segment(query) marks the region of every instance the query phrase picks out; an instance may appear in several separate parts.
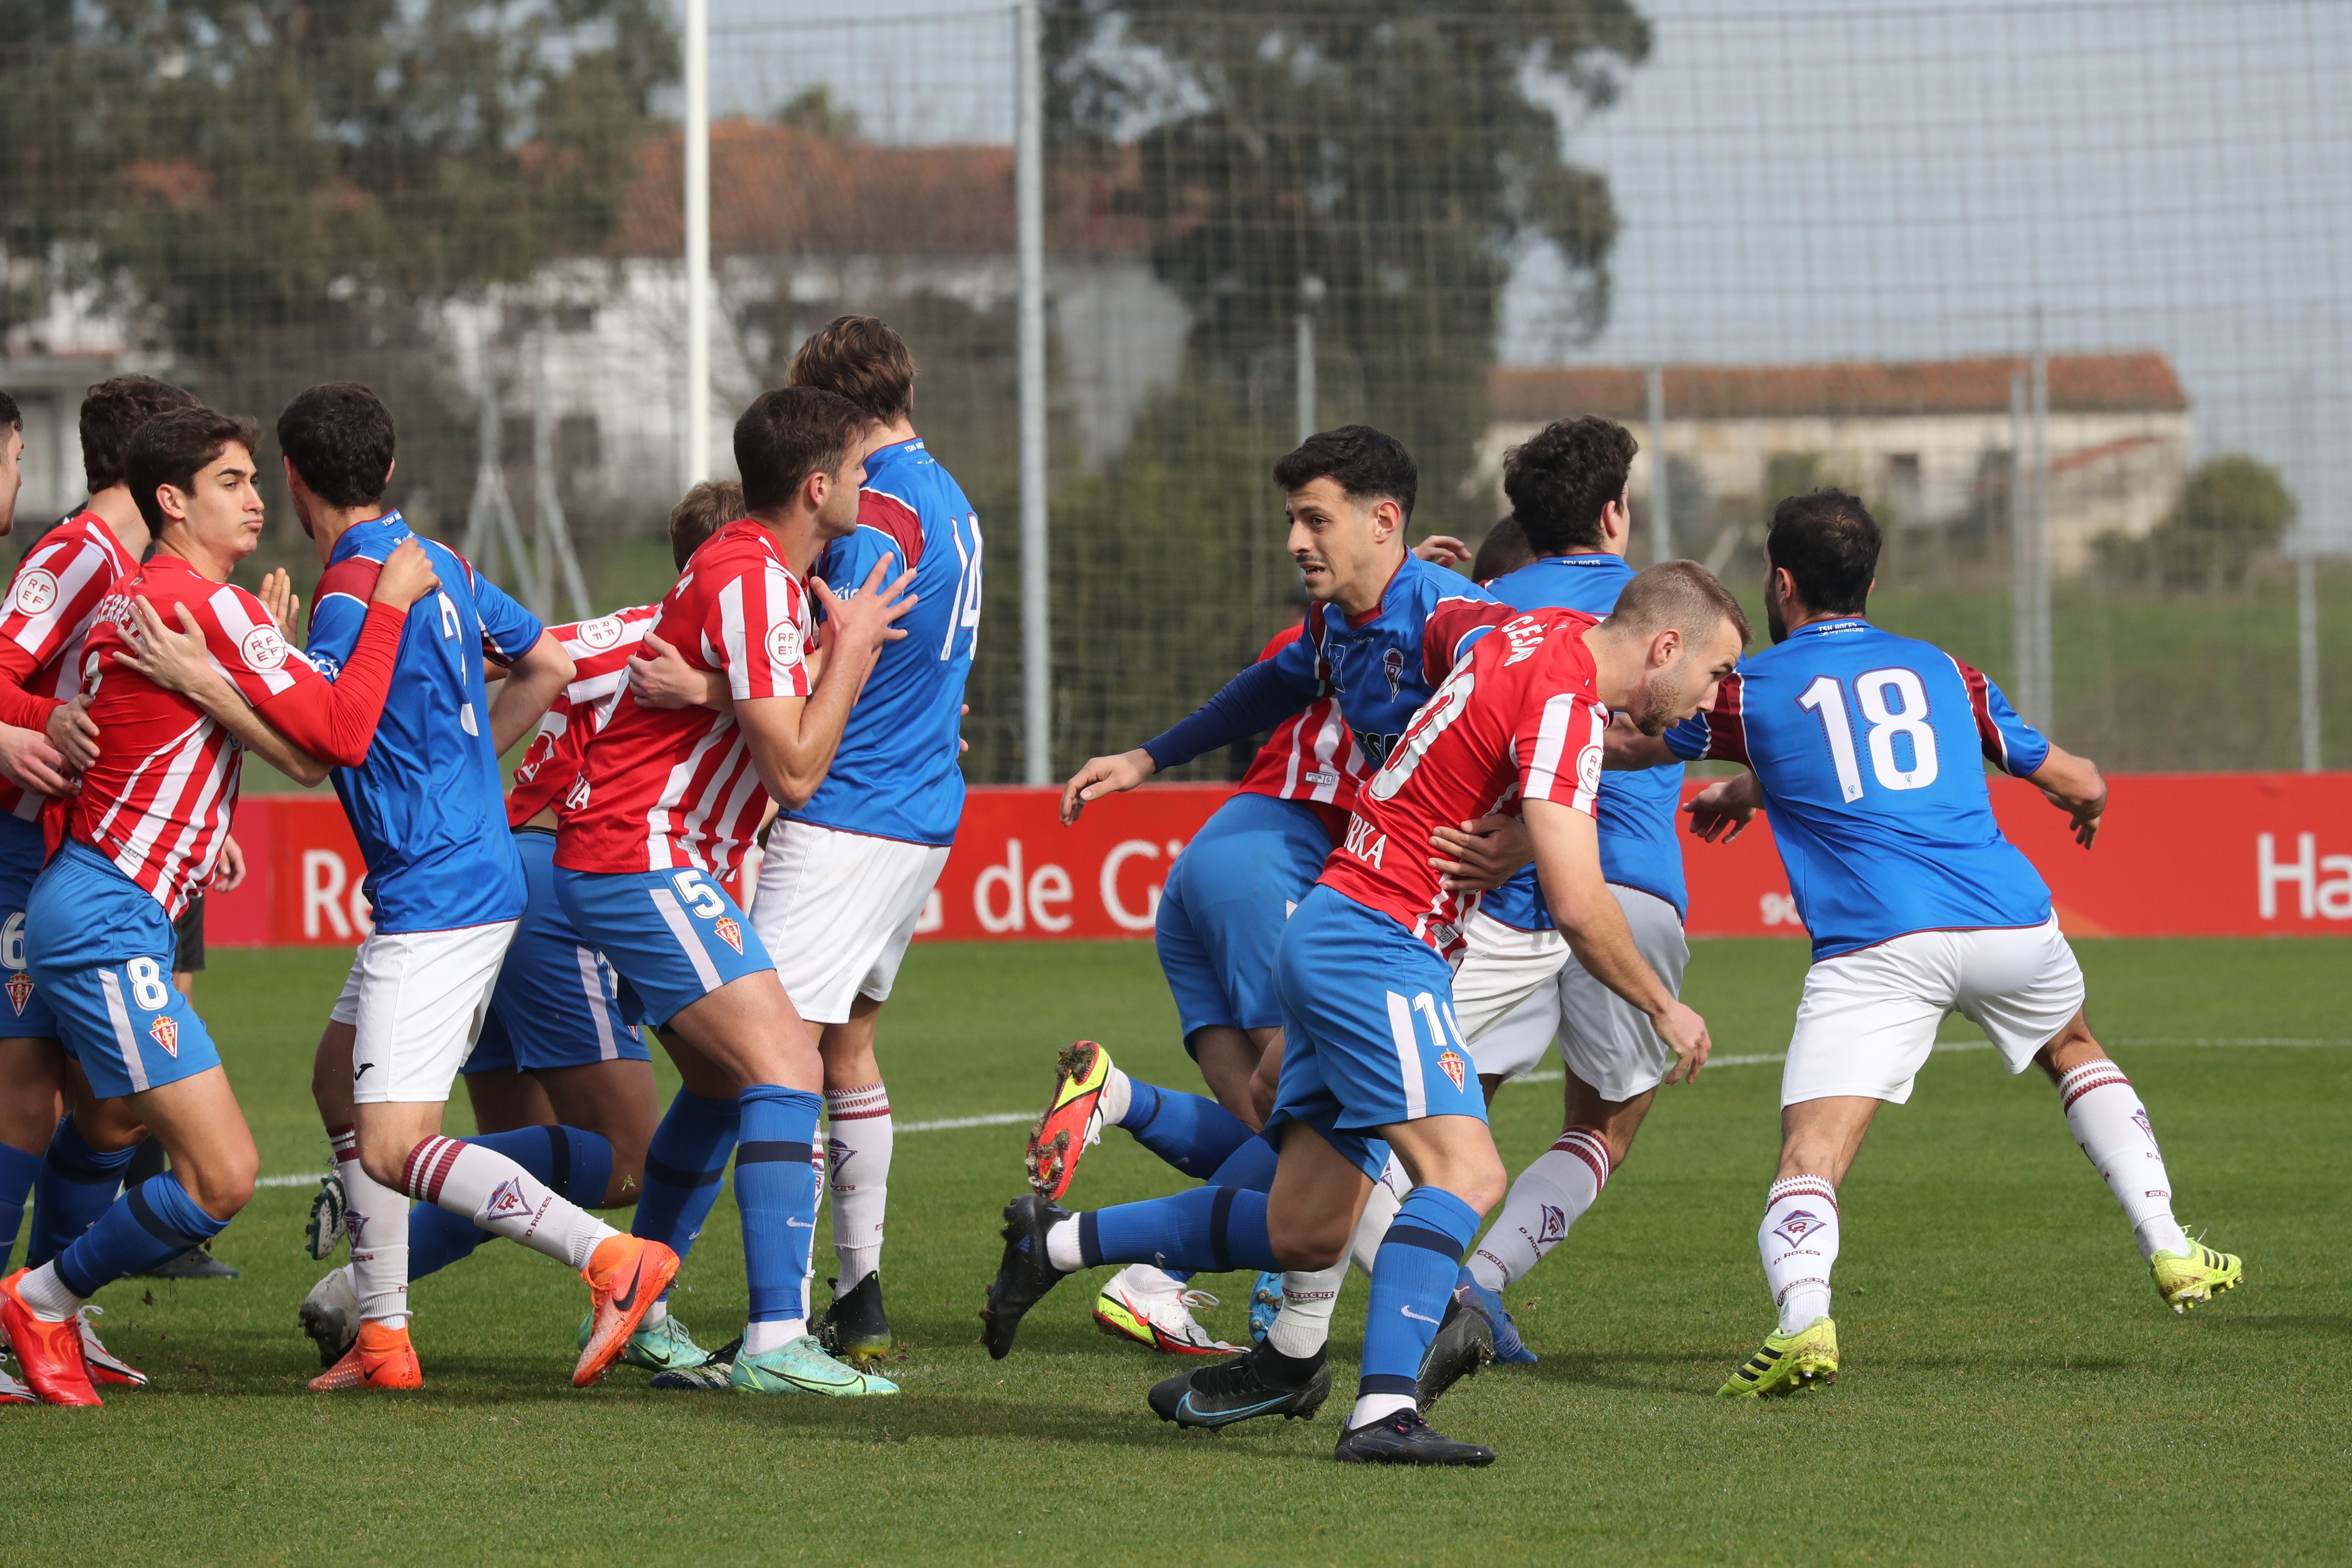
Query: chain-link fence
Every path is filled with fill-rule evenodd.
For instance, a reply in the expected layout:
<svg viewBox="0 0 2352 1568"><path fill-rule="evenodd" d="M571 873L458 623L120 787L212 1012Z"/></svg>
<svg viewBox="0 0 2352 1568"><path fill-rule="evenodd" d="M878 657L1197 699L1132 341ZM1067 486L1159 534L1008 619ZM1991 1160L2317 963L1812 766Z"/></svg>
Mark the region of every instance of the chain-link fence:
<svg viewBox="0 0 2352 1568"><path fill-rule="evenodd" d="M1636 430L1637 560L1665 544L1750 585L1771 500L1822 481L1859 489L1890 529L1875 613L1982 665L2068 742L2118 768L2295 767L2305 758L2297 587L2333 653L2352 620L2348 246L2352 210L2352 12L2322 0L1847 6L1573 1L1475 7L1043 0L1054 763L1134 743L1201 700L1296 612L1269 465L1307 427L1362 419L1395 431L1422 461L1415 531L1478 536L1497 514L1500 453L1548 417L1598 410ZM4 386L26 407L29 516L79 499L71 416L81 387L119 368L148 368L264 420L304 384L345 375L377 385L404 422L395 500L561 615L575 602L559 539L576 543L579 590L598 608L653 596L668 578L660 523L688 472L676 19L652 0L505 6L199 6L0 5L0 240L5 254ZM732 414L833 314L871 310L900 327L921 362L916 422L977 503L993 548L970 731L976 781L1022 776L1013 23L1005 5L878 0L852 16L720 3L712 27L715 470ZM2352 687L2316 658L2325 762L2352 766ZM296 562L307 544L278 506L268 559Z"/></svg>

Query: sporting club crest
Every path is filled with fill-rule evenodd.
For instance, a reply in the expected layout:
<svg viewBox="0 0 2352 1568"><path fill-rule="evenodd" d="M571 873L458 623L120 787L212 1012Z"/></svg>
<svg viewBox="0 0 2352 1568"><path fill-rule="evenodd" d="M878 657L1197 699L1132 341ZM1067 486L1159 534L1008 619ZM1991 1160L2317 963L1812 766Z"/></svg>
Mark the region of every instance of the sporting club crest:
<svg viewBox="0 0 2352 1568"><path fill-rule="evenodd" d="M1464 1058L1449 1046L1440 1052L1438 1065L1459 1092L1464 1088L1466 1077L1466 1065Z"/></svg>
<svg viewBox="0 0 2352 1568"><path fill-rule="evenodd" d="M36 567L25 571L17 579L13 605L18 613L28 616L38 616L45 613L56 604L59 595L58 579L46 569Z"/></svg>
<svg viewBox="0 0 2352 1568"><path fill-rule="evenodd" d="M593 651L602 651L615 646L621 639L624 628L619 619L614 616L605 616L582 624L575 634L582 645Z"/></svg>
<svg viewBox="0 0 2352 1568"><path fill-rule="evenodd" d="M787 666L795 663L802 657L803 638L800 627L789 619L776 623L772 628L767 638L767 648L772 663Z"/></svg>
<svg viewBox="0 0 2352 1568"><path fill-rule="evenodd" d="M731 917L722 915L714 921L713 931L739 955L743 952L740 923Z"/></svg>
<svg viewBox="0 0 2352 1568"><path fill-rule="evenodd" d="M517 1179L509 1179L499 1184L492 1192L483 1208L483 1217L496 1218L527 1212L529 1205Z"/></svg>
<svg viewBox="0 0 2352 1568"><path fill-rule="evenodd" d="M257 672L269 672L280 668L286 661L288 649L282 637L274 626L263 625L255 626L246 634L239 645L240 655L248 668Z"/></svg>
<svg viewBox="0 0 2352 1568"><path fill-rule="evenodd" d="M1402 649L1391 646L1383 655L1383 667L1392 700L1400 695L1402 679L1405 666L1405 659Z"/></svg>
<svg viewBox="0 0 2352 1568"><path fill-rule="evenodd" d="M1791 1249L1800 1246L1813 1233L1823 1227L1824 1222L1809 1211L1800 1209L1790 1212L1780 1224L1774 1226L1771 1234L1780 1237Z"/></svg>
<svg viewBox="0 0 2352 1568"><path fill-rule="evenodd" d="M826 1149L828 1161L836 1179L841 1169L854 1154L855 1151L839 1138L828 1138Z"/></svg>
<svg viewBox="0 0 2352 1568"><path fill-rule="evenodd" d="M176 1060L178 1048L178 1028L175 1020L167 1016L158 1016L152 1020L148 1032L158 1046Z"/></svg>
<svg viewBox="0 0 2352 1568"><path fill-rule="evenodd" d="M1564 1210L1557 1205L1540 1205L1541 1217L1540 1233L1537 1239L1539 1244L1556 1242L1565 1236L1568 1226Z"/></svg>
<svg viewBox="0 0 2352 1568"><path fill-rule="evenodd" d="M26 974L20 971L11 974L5 984L5 991L16 1016L21 1017L35 990L35 984Z"/></svg>

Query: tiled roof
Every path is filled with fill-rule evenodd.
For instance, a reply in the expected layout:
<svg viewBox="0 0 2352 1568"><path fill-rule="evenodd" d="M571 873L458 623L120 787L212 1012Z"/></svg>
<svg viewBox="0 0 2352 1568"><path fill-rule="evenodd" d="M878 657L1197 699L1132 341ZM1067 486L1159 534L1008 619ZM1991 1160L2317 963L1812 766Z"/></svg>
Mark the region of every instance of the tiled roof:
<svg viewBox="0 0 2352 1568"><path fill-rule="evenodd" d="M2006 414L2011 406L2011 378L2030 369L2026 359L2003 357L1920 362L1853 362L1776 365L1669 364L1664 371L1664 408L1671 418L1719 418ZM1647 416L1645 370L1640 366L1497 367L1491 379L1491 411L1499 418L1546 419L1588 411L1633 422ZM2057 413L2183 412L2189 401L2165 357L2156 351L2099 355L2053 355L2049 361L2050 406Z"/></svg>

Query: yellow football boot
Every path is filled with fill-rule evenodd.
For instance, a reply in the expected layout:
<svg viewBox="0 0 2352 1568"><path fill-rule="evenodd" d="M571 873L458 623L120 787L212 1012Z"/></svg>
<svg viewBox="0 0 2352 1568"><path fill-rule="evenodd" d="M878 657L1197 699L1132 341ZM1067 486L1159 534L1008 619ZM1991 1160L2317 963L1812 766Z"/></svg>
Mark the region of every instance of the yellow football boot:
<svg viewBox="0 0 2352 1568"><path fill-rule="evenodd" d="M2151 1275L2161 1300L2177 1313L2186 1312L2242 1283L2242 1265L2239 1257L2221 1253L2192 1241L2186 1254L2158 1250L2149 1260Z"/></svg>
<svg viewBox="0 0 2352 1568"><path fill-rule="evenodd" d="M1832 1320L1823 1315L1793 1334L1770 1333L1760 1349L1734 1373L1718 1392L1720 1396L1754 1398L1798 1394L1835 1382L1839 1363L1835 1328Z"/></svg>

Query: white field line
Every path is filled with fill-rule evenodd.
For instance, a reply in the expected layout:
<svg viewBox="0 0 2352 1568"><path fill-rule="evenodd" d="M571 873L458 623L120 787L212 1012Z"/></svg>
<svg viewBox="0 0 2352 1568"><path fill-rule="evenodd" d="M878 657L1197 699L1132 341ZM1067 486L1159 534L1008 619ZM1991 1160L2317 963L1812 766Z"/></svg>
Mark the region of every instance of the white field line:
<svg viewBox="0 0 2352 1568"><path fill-rule="evenodd" d="M2246 1047L2335 1048L2352 1047L2352 1039L2314 1039L2274 1037L2239 1038L2147 1038L2114 1041L2120 1047L2180 1047L2210 1048ZM905 1134L1013 1125L1034 1121L1034 1111L995 1113L898 1123L894 1132ZM1776 1064L1784 1060L1784 1052L1713 1057L1708 1068L1727 1068ZM261 1188L309 1187L319 1182L321 1173L264 1175L255 1184ZM1988 1041L1963 1041L1937 1045L1937 1053L1980 1051L1991 1048ZM1548 1083L1562 1081L1560 1070L1532 1072L1512 1081L1519 1083Z"/></svg>

